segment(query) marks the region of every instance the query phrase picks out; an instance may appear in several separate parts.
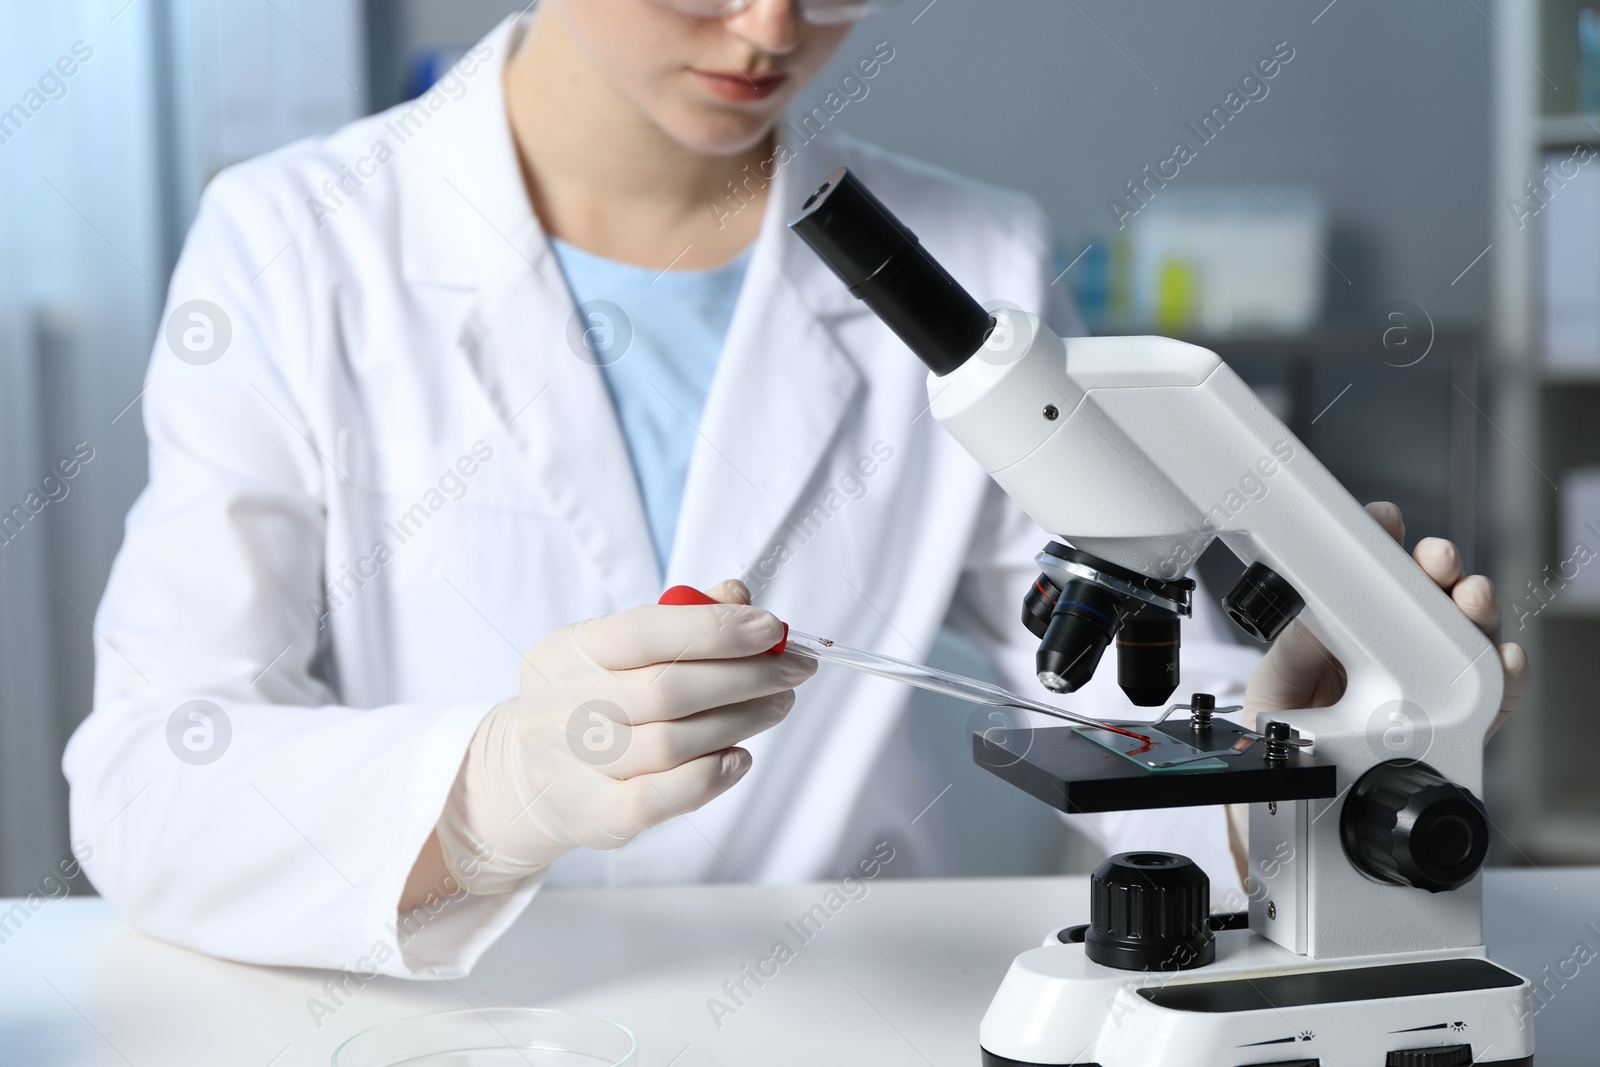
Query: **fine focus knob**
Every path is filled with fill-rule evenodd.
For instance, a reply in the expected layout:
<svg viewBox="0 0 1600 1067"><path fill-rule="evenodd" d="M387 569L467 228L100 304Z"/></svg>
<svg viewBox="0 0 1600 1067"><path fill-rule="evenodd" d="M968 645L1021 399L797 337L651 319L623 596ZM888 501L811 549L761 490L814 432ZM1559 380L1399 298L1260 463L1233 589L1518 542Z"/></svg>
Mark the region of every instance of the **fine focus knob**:
<svg viewBox="0 0 1600 1067"><path fill-rule="evenodd" d="M1423 1049L1398 1050L1387 1053L1385 1067L1471 1067L1473 1060L1471 1045L1463 1044Z"/></svg>
<svg viewBox="0 0 1600 1067"><path fill-rule="evenodd" d="M1223 600L1223 607L1230 618L1249 635L1261 641L1273 641L1304 608L1304 600L1288 582L1264 564L1257 562L1248 567Z"/></svg>
<svg viewBox="0 0 1600 1067"><path fill-rule="evenodd" d="M1378 880L1438 892L1453 890L1467 883L1484 864L1489 844L1489 825L1483 804L1469 790L1447 780L1423 762L1394 759L1371 768L1352 788L1341 813L1341 835L1345 851L1354 866Z"/></svg>
<svg viewBox="0 0 1600 1067"><path fill-rule="evenodd" d="M1182 970L1210 963L1215 959L1215 941L1209 922L1209 880L1203 870L1186 856L1163 852L1138 852L1113 855L1094 871L1090 880L1090 925L1083 938L1087 958L1102 965L1130 970Z"/></svg>

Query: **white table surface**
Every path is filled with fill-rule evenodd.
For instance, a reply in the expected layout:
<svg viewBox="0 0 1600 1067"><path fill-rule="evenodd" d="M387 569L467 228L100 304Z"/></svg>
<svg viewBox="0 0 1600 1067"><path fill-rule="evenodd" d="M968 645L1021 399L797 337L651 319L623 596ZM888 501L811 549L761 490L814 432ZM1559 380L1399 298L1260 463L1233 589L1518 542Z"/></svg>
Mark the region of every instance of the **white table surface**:
<svg viewBox="0 0 1600 1067"><path fill-rule="evenodd" d="M327 1064L340 1041L372 1025L418 1013L474 1006L539 1005L583 1010L622 1022L638 1034L642 1067L736 1067L795 1064L976 1067L978 1022L1013 955L1040 942L1047 930L1087 920L1085 878L873 881L866 896L845 905L811 941L802 945L783 925L822 900L826 885L758 889L732 886L548 892L540 896L470 977L453 983L372 980L318 1026L306 1004L332 972L250 966L216 960L137 935L96 898L51 899L0 945L0 1064L36 1067L285 1067ZM1560 968L1580 941L1600 952L1600 869L1491 870L1487 883L1488 942L1494 959L1528 976ZM1586 1067L1600 1061L1594 1034L1600 1011L1599 958L1557 990L1537 1019L1538 1067ZM714 1024L706 1001L783 938L797 954L732 1016Z"/></svg>

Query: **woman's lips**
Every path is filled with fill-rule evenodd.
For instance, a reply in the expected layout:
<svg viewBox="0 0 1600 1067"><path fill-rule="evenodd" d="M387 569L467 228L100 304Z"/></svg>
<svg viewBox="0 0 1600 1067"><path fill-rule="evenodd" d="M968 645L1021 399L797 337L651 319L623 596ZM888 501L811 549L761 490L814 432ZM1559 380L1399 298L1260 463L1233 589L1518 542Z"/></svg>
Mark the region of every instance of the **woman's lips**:
<svg viewBox="0 0 1600 1067"><path fill-rule="evenodd" d="M785 72L779 71L748 75L740 72L713 72L690 67L690 72L712 92L724 99L739 102L757 101L772 96L788 77Z"/></svg>

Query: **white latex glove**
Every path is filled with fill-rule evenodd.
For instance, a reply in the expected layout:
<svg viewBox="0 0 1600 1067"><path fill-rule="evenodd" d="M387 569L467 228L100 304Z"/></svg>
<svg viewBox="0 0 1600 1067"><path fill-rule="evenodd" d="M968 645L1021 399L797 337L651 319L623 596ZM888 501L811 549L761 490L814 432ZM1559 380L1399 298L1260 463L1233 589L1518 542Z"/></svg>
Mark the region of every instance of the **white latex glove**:
<svg viewBox="0 0 1600 1067"><path fill-rule="evenodd" d="M1258 712L1331 706L1346 689L1343 669L1314 636L1296 621L1278 637L1255 670L1247 686L1243 715L1250 721ZM1490 737L1525 699L1531 686L1531 673L1525 651L1515 642L1500 643L1501 615L1493 582L1481 575L1462 576L1459 552L1452 541L1430 536L1418 541L1412 557L1461 610L1495 644L1506 676L1501 711L1488 732ZM1366 509L1398 542L1404 539L1404 527L1400 509L1388 501L1368 504Z"/></svg>
<svg viewBox="0 0 1600 1067"><path fill-rule="evenodd" d="M644 606L563 627L540 640L523 658L519 696L494 707L475 733L436 831L447 867L470 893L501 893L542 874L558 857L575 848L615 849L648 827L699 808L737 783L751 766L751 754L736 744L779 723L794 704L793 688L814 673L816 663L798 656L765 654L784 636L783 624L766 610L750 607L744 584L729 580L707 591L719 604L708 606Z"/></svg>

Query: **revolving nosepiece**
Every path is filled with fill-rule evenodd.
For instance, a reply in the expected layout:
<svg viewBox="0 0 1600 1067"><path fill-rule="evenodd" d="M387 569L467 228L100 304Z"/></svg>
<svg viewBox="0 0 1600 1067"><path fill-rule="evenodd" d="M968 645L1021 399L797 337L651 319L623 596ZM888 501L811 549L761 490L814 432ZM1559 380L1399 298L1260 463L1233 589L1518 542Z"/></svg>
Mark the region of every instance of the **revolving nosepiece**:
<svg viewBox="0 0 1600 1067"><path fill-rule="evenodd" d="M1151 707L1163 705L1179 683L1180 618L1189 615L1194 581L1158 579L1143 575L1059 542L1051 542L1036 559L1044 569L1024 597L1023 624L1041 641L1036 656L1037 677L1044 687L1058 693L1075 692L1090 680L1113 639L1118 647L1118 685L1135 705Z"/></svg>

